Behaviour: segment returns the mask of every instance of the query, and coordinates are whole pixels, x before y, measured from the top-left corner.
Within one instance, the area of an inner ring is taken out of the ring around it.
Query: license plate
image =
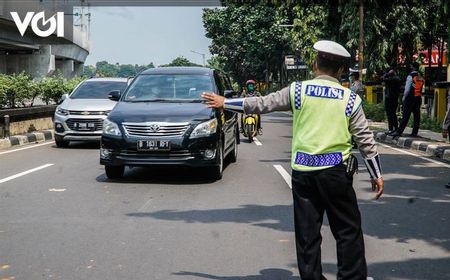
[[[95,130],[95,123],[75,123],[75,127],[79,130]]]
[[[160,140],[139,140],[137,143],[137,149],[140,151],[170,151],[170,141]]]

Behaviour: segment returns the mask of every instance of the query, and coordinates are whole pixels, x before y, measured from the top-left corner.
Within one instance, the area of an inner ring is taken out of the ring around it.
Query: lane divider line
[[[23,172],[7,177],[3,179],[0,179],[0,184],[17,178],[40,170],[54,165],[55,164],[46,164]]]
[[[387,148],[403,153],[412,156],[417,157],[424,160],[441,166],[444,167],[450,168],[450,165],[439,161],[435,160],[422,156],[406,151],[401,149],[392,147],[388,145],[381,143],[378,142],[378,145]]]
[[[258,146],[262,146],[262,144],[256,137],[252,139],[254,140],[254,143]]]
[[[50,142],[40,144],[36,144],[32,145],[22,148],[12,150],[1,152],[0,151],[0,155],[5,154],[11,153],[15,152],[29,149],[38,147],[51,144],[54,144],[54,141],[50,141]]]
[[[276,170],[277,170],[284,180],[290,189],[292,189],[291,175],[280,165],[273,165]]]

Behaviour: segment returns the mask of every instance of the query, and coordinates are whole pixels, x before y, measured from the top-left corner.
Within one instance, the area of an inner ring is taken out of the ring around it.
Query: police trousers
[[[322,279],[321,252],[321,244],[322,238],[320,233],[324,213],[327,214],[329,225],[336,242],[338,269],[337,280],[366,280],[367,272],[363,235],[361,227],[361,218],[357,203],[356,195],[352,185],[353,179],[346,176],[344,163],[334,167],[319,171],[307,172],[292,171],[292,185],[294,208],[296,246],[298,267],[302,280],[317,280]]]
[[[417,135],[419,130],[420,120],[421,115],[420,114],[420,110],[422,102],[422,100],[421,96],[408,96],[405,101],[403,105],[403,113],[401,122],[399,126],[398,131],[401,135],[402,134],[408,123],[411,113],[413,114],[414,119],[413,124],[412,135]]]

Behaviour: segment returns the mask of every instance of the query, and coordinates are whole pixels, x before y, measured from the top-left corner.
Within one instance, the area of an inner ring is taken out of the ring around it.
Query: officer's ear
[[[317,60],[314,60],[313,62],[312,69],[314,73],[317,72],[318,68],[317,64]]]

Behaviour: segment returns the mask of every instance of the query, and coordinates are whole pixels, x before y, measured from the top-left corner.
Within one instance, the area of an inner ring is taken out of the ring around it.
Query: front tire
[[[253,129],[253,125],[249,124],[246,125],[248,139],[251,144],[253,141],[253,136],[254,132]]]
[[[125,168],[122,164],[122,166],[105,166],[105,170],[106,176],[110,179],[118,179],[122,178],[124,173]]]
[[[65,141],[64,142],[63,137],[57,136],[55,136],[55,143],[58,148],[67,148],[69,146],[70,142],[71,141]]]
[[[229,155],[229,159],[231,163],[233,163],[237,161],[238,149],[238,142],[237,137],[239,136],[236,136],[234,141],[233,148]]]
[[[218,165],[216,165],[210,168],[209,167],[208,177],[214,180],[221,180],[223,176],[224,160],[223,153],[223,149],[221,143],[218,148],[216,158],[218,162]]]

